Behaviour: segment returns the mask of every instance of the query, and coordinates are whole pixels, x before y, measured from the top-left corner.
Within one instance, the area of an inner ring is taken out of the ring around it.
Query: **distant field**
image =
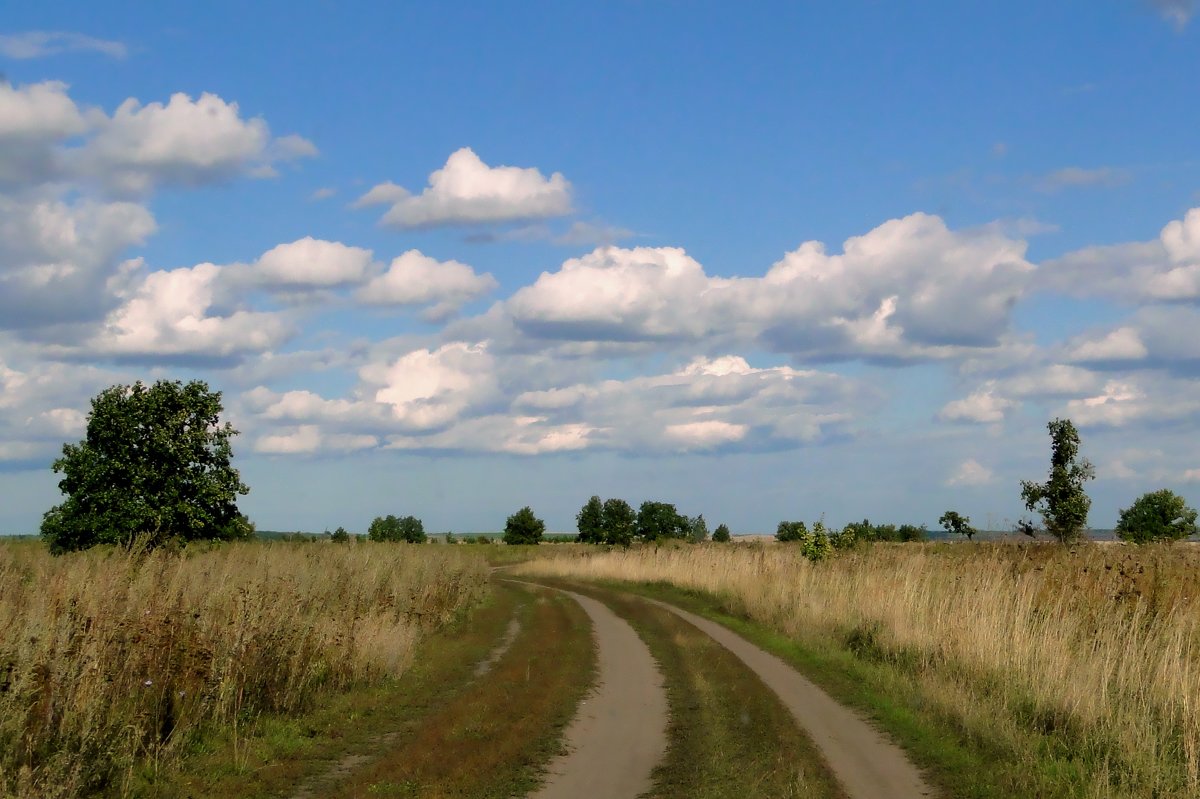
[[[875,712],[957,796],[1176,797],[1200,795],[1200,589],[1200,552],[1194,546],[1152,547],[979,544],[874,545],[813,565],[790,546],[744,544],[736,546],[675,546],[540,560],[520,568],[525,574],[671,585],[713,597],[718,607],[782,633],[800,645],[794,656],[839,696]]]

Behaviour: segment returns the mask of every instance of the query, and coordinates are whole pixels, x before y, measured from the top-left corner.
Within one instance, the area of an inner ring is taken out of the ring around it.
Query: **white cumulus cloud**
[[[966,350],[1004,346],[1013,306],[1024,293],[1034,267],[1024,259],[1025,244],[993,228],[959,232],[949,230],[939,217],[917,214],[883,224],[865,235],[846,240],[841,254],[829,254],[820,242],[809,242],[785,256],[760,277],[713,278],[682,249],[602,247],[585,256],[565,261],[558,271],[543,273],[534,284],[518,290],[504,306],[516,329],[531,338],[597,342],[710,341],[751,344],[805,358],[875,358],[883,360],[938,359],[962,355]]]
[[[359,302],[370,305],[396,305],[401,306],[432,305],[431,316],[438,318],[456,310],[464,304],[490,293],[499,286],[492,274],[478,274],[469,266],[454,260],[439,261],[416,250],[409,250],[393,260],[385,272],[373,278],[356,293]]]
[[[1017,405],[1015,401],[1001,395],[995,386],[989,386],[971,394],[965,398],[948,402],[939,413],[937,417],[945,421],[958,422],[968,422],[989,424],[1003,421],[1008,411]]]
[[[173,94],[167,103],[153,102],[143,105],[135,98],[126,99],[111,116],[96,120],[93,133],[80,149],[72,153],[81,174],[96,178],[115,192],[140,195],[160,185],[201,185],[249,173],[277,162],[313,155],[317,151],[311,143],[295,135],[273,140],[267,123],[260,118],[243,119],[237,102],[227,102],[215,94],[203,93],[196,100],[183,93]]]
[[[499,223],[561,216],[571,212],[571,185],[561,173],[555,172],[547,179],[538,169],[509,166],[491,167],[482,161],[471,148],[464,147],[451,154],[444,166],[430,174],[428,186],[417,196],[391,182],[377,185],[356,201],[355,207],[383,204],[390,206],[381,220],[384,224],[404,228]]]
[[[290,330],[280,314],[240,309],[224,315],[214,314],[222,267],[207,263],[192,267],[149,273],[124,304],[112,313],[86,348],[99,355],[170,360],[175,357],[225,358],[272,349],[288,337]]]
[[[433,429],[449,425],[473,407],[491,398],[497,390],[494,361],[485,344],[452,342],[434,350],[426,349],[415,350],[388,362],[370,364],[359,372],[365,383],[372,387],[371,396],[375,402],[389,406],[392,417],[399,425],[416,430]]]
[[[1046,262],[1039,272],[1039,283],[1045,288],[1076,296],[1096,296],[1109,297],[1122,302],[1171,302],[1200,300],[1200,207],[1188,211],[1182,219],[1168,222],[1155,240],[1084,248]]]
[[[110,284],[120,278],[121,256],[131,247],[142,244],[156,229],[155,219],[146,208],[136,203],[86,200],[13,199],[0,195],[0,328],[28,330],[64,322],[74,322],[102,317],[117,301]]]
[[[1077,362],[1132,361],[1144,359],[1147,355],[1148,351],[1137,330],[1132,327],[1120,327],[1097,338],[1081,338],[1068,347],[1068,358]]]
[[[321,443],[332,435],[376,436],[385,448],[404,450],[498,452],[524,455],[589,449],[636,453],[717,452],[729,449],[790,448],[815,444],[852,433],[856,419],[878,400],[864,384],[834,374],[783,367],[753,367],[741,356],[702,357],[665,374],[571,383],[555,379],[558,371],[540,357],[494,355],[485,343],[452,342],[437,348],[422,348],[374,360],[360,370],[361,383],[348,398],[326,398],[304,390],[276,393],[262,386],[243,396],[244,407],[269,438],[259,448],[310,452],[329,447]]]
[[[0,80],[0,142],[9,139],[21,139],[56,140],[83,133],[89,127],[84,114],[69,96],[67,84],[57,81],[49,81],[17,87]]]
[[[280,244],[264,253],[251,267],[250,273],[256,281],[270,286],[282,288],[324,288],[360,283],[365,279],[372,261],[372,251],[338,242],[314,239],[310,236],[288,243]]]

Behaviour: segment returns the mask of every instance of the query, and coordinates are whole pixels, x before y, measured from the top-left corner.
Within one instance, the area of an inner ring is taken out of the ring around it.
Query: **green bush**
[[[1188,506],[1182,497],[1167,489],[1163,489],[1140,496],[1130,507],[1119,511],[1119,520],[1116,527],[1117,536],[1127,542],[1139,544],[1154,542],[1173,542],[1197,534],[1197,510]]]
[[[812,531],[801,544],[801,551],[808,560],[815,562],[828,558],[833,552],[833,547],[826,529],[822,521],[817,521],[814,525]]]
[[[782,521],[778,524],[775,536],[777,541],[786,543],[790,542],[805,541],[809,534],[806,525],[803,521]]]

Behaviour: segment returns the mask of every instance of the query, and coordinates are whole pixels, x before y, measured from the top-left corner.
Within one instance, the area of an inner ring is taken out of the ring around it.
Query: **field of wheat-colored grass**
[[[875,545],[814,565],[789,546],[738,544],[601,552],[582,558],[539,561],[521,567],[525,574],[666,583],[716,594],[732,609],[799,640],[828,640],[903,672],[919,691],[923,705],[968,736],[1003,744],[1004,756],[1028,761],[1016,766],[1063,774],[1067,795],[1094,797],[1155,797],[1200,796],[1200,554],[1194,546],[1157,547],[969,545]]]
[[[483,561],[446,548],[377,544],[358,545],[255,543],[134,555],[119,551],[91,551],[54,558],[35,542],[0,545],[0,796],[77,796],[101,789],[117,794],[135,769],[171,764],[205,726],[244,724],[262,712],[293,712],[304,708],[321,688],[339,688],[405,670],[419,635],[442,624],[480,597],[488,575]]]

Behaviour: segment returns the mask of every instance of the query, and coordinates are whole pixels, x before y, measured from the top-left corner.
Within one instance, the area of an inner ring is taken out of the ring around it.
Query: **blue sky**
[[[433,530],[492,530],[526,503],[564,530],[589,494],[665,500],[743,532],[770,530],[780,518],[933,522],[950,507],[989,527],[1019,517],[1018,481],[1045,473],[1050,417],[1073,417],[1097,466],[1092,524],[1105,527],[1141,492],[1166,486],[1197,500],[1200,462],[1193,445],[1200,416],[1200,155],[1195,144],[1200,46],[1192,1],[879,4],[578,3],[337,5],[209,4],[200,9],[49,3],[8,11],[0,34],[0,300],[0,532],[31,531],[58,494],[48,465],[64,442],[81,437],[90,396],[114,382],[201,377],[222,391],[239,436],[236,460],[252,490],[242,506],[265,529],[363,528],[378,513],[416,513]]]

